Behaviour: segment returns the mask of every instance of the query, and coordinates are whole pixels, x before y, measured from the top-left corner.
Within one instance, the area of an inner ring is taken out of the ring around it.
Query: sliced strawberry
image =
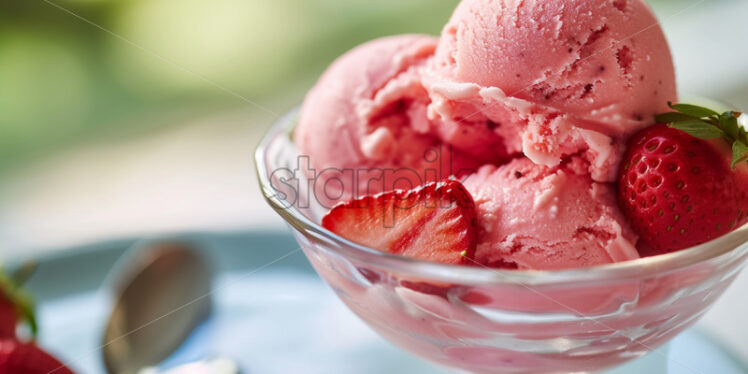
[[[657,125],[639,133],[631,139],[619,176],[619,204],[640,237],[639,251],[645,256],[671,252],[691,247],[711,240],[725,234],[748,221],[748,199],[746,195],[747,187],[739,183],[729,161],[732,155],[722,154],[714,145],[680,130],[663,125]]]
[[[72,374],[74,373],[59,361],[32,343],[22,343],[12,339],[2,339],[0,342],[0,373],[37,374]]]
[[[397,190],[372,196],[364,196],[336,206],[324,217],[322,223],[324,227],[347,239],[372,248],[398,255],[425,260],[450,264],[469,264],[475,252],[476,244],[476,221],[475,204],[471,196],[459,182],[450,180],[428,184],[410,191]]]

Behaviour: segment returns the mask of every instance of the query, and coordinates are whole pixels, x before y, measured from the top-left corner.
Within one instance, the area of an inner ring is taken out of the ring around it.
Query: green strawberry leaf
[[[733,115],[736,119],[738,130],[738,139],[742,141],[746,144],[748,144],[748,116],[743,117],[743,113],[739,112],[733,112]],[[746,119],[746,121],[743,121],[742,117]]]
[[[732,168],[734,169],[737,164],[748,159],[748,130],[739,122],[740,112],[730,111],[720,114],[710,109],[699,106],[687,104],[674,104],[668,101],[668,106],[677,112],[673,112],[660,114],[655,116],[656,122],[667,123],[669,127],[683,131],[694,137],[705,140],[723,138],[732,148]]]
[[[9,278],[19,287],[25,284],[37,270],[38,266],[37,262],[27,262],[13,271],[8,274]]]
[[[657,123],[670,123],[674,122],[692,120],[697,118],[688,115],[676,112],[668,112],[670,113],[665,113],[654,116]]]
[[[18,314],[29,326],[33,335],[36,336],[38,329],[34,311],[34,302],[30,295],[24,290],[12,279],[6,275],[4,271],[0,270],[0,297],[4,297],[15,305]]]
[[[690,135],[700,139],[706,139],[704,140],[715,139],[725,137],[725,133],[719,128],[701,120],[697,119],[683,121],[670,123],[669,127],[684,131]]]
[[[736,117],[735,117],[733,112],[725,112],[719,116],[719,121],[720,125],[724,131],[730,138],[735,139],[739,139],[740,134],[738,122]]]
[[[748,146],[740,140],[733,142],[732,147],[733,155],[732,168],[734,169],[737,164],[748,159]]]
[[[33,337],[36,337],[38,333],[38,326],[35,315],[35,305],[31,297],[27,293],[23,292],[17,295],[16,302],[18,303],[17,308],[19,311],[21,318],[27,323]]]
[[[717,116],[720,114],[710,109],[699,106],[688,104],[672,104],[670,101],[668,104],[670,107],[678,112],[694,117],[699,118]]]

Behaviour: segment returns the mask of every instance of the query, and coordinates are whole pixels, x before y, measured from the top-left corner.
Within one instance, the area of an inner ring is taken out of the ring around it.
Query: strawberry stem
[[[655,120],[660,123],[666,123],[669,127],[681,130],[694,137],[705,140],[722,138],[731,146],[733,157],[731,166],[733,170],[737,164],[743,161],[748,161],[748,135],[745,129],[739,125],[738,119],[743,113],[734,111],[728,111],[721,114],[711,109],[691,104],[674,104],[668,101],[668,106],[675,111],[656,115]]]

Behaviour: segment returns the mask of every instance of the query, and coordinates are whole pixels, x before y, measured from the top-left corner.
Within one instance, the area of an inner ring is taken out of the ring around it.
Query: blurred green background
[[[190,112],[223,110],[229,107],[250,105],[238,96],[254,101],[274,112],[287,109],[273,106],[279,102],[300,101],[303,93],[332,59],[361,42],[383,35],[412,32],[437,33],[458,1],[452,0],[211,0],[54,0],[4,0],[0,6],[0,175],[67,147],[104,138],[139,136],[164,126],[178,125],[179,121],[165,120],[163,114],[178,111],[180,116],[189,116]]]
[[[179,111],[183,117],[192,112],[247,105],[238,95],[275,111],[288,109],[273,103],[300,101],[303,93],[334,58],[359,43],[379,36],[407,32],[438,33],[458,0],[126,0],[3,0],[0,10],[0,179],[9,169],[18,168],[36,159],[53,154],[61,148],[104,138],[137,136],[167,125],[178,125],[179,121],[164,120],[164,114]]]

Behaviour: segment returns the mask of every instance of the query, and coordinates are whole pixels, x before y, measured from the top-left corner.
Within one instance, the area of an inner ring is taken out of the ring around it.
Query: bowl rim
[[[391,254],[358,244],[337,235],[312,220],[292,205],[284,204],[271,185],[267,165],[266,153],[272,144],[285,135],[288,142],[292,144],[290,136],[294,130],[299,111],[298,107],[288,112],[273,124],[255,150],[255,169],[262,194],[270,206],[294,229],[308,237],[311,233],[316,241],[322,240],[328,243],[335,243],[334,247],[326,244],[325,250],[334,251],[345,257],[352,257],[373,266],[401,273],[415,274],[420,278],[459,282],[463,284],[514,284],[531,285],[564,283],[586,281],[615,281],[641,278],[665,274],[693,266],[732,253],[736,258],[748,254],[748,224],[712,241],[687,249],[667,254],[615,263],[588,267],[557,270],[509,270],[484,267],[458,266],[420,260]]]

